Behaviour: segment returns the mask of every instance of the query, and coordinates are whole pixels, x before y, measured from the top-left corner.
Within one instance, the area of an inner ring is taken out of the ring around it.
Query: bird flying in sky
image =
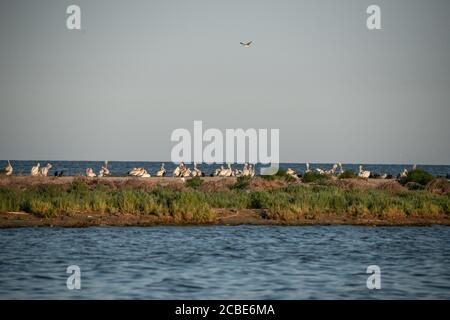
[[[252,41],[247,41],[249,42],[240,42],[241,45],[247,48],[250,47],[251,43],[252,45]]]

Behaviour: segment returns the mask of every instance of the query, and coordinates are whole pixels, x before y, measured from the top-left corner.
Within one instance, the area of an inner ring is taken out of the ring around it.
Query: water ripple
[[[170,227],[136,228],[103,227],[80,229],[46,228],[0,229],[0,298],[65,299],[101,298],[108,299],[232,299],[367,299],[450,298],[450,253],[448,247],[450,240],[450,228],[442,226],[424,227],[380,227],[330,226],[296,227],[250,226],[228,227],[215,226],[211,227]],[[366,267],[373,264],[380,265],[382,274],[382,289],[374,291],[366,288]],[[82,289],[70,291],[66,287],[66,267],[73,264],[81,268]]]

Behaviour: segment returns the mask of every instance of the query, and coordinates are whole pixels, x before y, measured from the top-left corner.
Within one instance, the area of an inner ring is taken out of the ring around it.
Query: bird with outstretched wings
[[[241,45],[248,48],[252,43],[252,41],[247,41],[249,42],[240,42]]]

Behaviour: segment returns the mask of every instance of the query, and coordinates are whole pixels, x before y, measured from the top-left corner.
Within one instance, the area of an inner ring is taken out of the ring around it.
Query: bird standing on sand
[[[330,170],[326,170],[324,173],[328,175],[334,175],[336,171],[338,166],[337,164],[333,164],[332,168]]]
[[[250,176],[251,174],[250,167],[249,169],[249,164],[247,163],[245,163],[242,171],[241,175],[247,177],[245,176]]]
[[[132,170],[128,172],[128,175],[136,177],[144,178],[148,178],[152,176],[143,168],[133,168]]]
[[[180,175],[183,177],[187,177],[191,176],[191,170],[185,166],[184,166],[182,170]]]
[[[289,168],[286,170],[286,174],[293,177],[298,179],[299,178],[295,170],[291,168]]]
[[[173,177],[180,177],[183,172],[185,169],[184,163],[182,161],[175,169],[173,172]]]
[[[227,169],[223,169],[223,166],[221,167],[221,171],[219,175],[220,176],[227,177],[231,177],[233,175],[233,171],[231,167],[231,163],[230,165],[229,163]]]
[[[156,176],[158,177],[162,177],[166,174],[166,170],[164,166],[164,163],[162,163],[159,171],[157,171]]]
[[[252,41],[247,41],[249,42],[240,42],[241,45],[247,48],[250,47],[251,43],[252,45]]]
[[[324,170],[320,168],[316,168],[316,171],[320,174],[325,174],[325,170]]]
[[[408,170],[406,169],[404,169],[400,174],[399,176],[400,178],[405,177],[409,176],[408,175]]]
[[[9,159],[8,161],[8,165],[5,167],[4,172],[5,170],[5,175],[9,176],[12,175],[13,171],[13,169],[12,164],[11,166]]]
[[[52,167],[53,166],[49,163],[47,163],[47,165],[45,167],[41,168],[40,175],[46,177],[47,177],[49,171]]]
[[[221,167],[216,169],[213,174],[213,176],[221,176],[223,171],[224,171],[224,168],[222,164]]]
[[[104,163],[102,167],[99,172],[99,175],[97,176],[102,177],[110,174],[110,172],[108,168],[108,161],[104,161]]]
[[[305,173],[307,173],[311,172],[310,168],[310,164],[308,163],[306,163],[306,168]]]
[[[344,169],[343,168],[342,163],[339,162],[338,164],[339,168],[339,173],[342,174],[344,173]]]
[[[201,170],[197,168],[197,163],[194,162],[194,167],[191,174],[192,174],[193,177],[200,176],[198,177],[202,176],[202,174]]]
[[[363,167],[361,164],[359,167],[358,177],[368,179],[370,176],[371,172],[369,171],[365,171],[364,172]]]
[[[146,170],[142,168],[138,177],[145,178],[150,178],[151,176]]]
[[[31,172],[31,176],[39,176],[40,172],[40,163],[36,164],[38,165],[32,167]]]
[[[93,170],[92,168],[87,168],[86,171],[86,176],[89,177],[96,177],[96,175]]]
[[[250,174],[251,177],[254,177],[256,173],[255,170],[255,166],[254,164],[250,164],[249,166]]]

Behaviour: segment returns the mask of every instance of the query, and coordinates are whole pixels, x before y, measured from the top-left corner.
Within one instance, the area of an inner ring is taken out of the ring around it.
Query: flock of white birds
[[[255,174],[255,170],[254,165],[245,163],[242,170],[236,169],[232,169],[231,164],[228,164],[227,168],[221,167],[216,169],[212,175],[212,176],[225,177],[233,177],[248,176],[253,177]],[[200,177],[205,175],[198,167],[197,163],[193,163],[193,168],[191,169],[182,162],[174,169],[172,173],[172,177],[178,177],[182,178],[191,177]],[[143,168],[134,168],[128,172],[129,177],[130,176],[145,178],[151,177],[150,173],[149,173]],[[162,163],[160,169],[156,173],[156,177],[162,177],[166,176],[167,172],[164,163]]]
[[[242,169],[233,169],[230,163],[225,168],[222,164],[219,168],[215,169],[211,176],[224,177],[251,177],[255,176],[255,167],[253,164],[245,163]],[[182,162],[175,169],[172,173],[171,177],[178,177],[183,179],[189,177],[200,177],[205,175],[199,168],[196,162],[191,169]],[[328,170],[319,168],[311,170],[309,163],[306,163],[306,169],[304,173],[316,172],[323,175],[327,175],[331,176],[337,174],[343,174],[345,171],[341,163],[335,164]],[[109,176],[111,173],[108,167],[108,161],[105,161],[97,175],[92,168],[87,168],[84,174],[88,177],[102,177]],[[53,167],[49,162],[45,167],[41,167],[39,162],[31,170],[30,175],[34,177],[44,177],[48,176],[49,170]],[[357,176],[364,179],[373,178],[379,178],[384,179],[393,177],[387,174],[379,175],[374,174],[370,171],[364,170],[360,164]],[[141,167],[135,167],[127,173],[130,176],[140,178],[150,178],[151,174],[145,169]],[[8,163],[2,173],[10,177],[13,173],[13,167],[8,159]],[[165,177],[167,174],[164,163],[162,163],[160,168],[155,175],[157,177]],[[286,174],[298,179],[302,176],[293,169],[288,167]],[[403,177],[408,175],[408,170],[404,169],[398,177]],[[61,176],[62,172],[55,172],[55,176]],[[412,169],[416,170],[416,164]]]

